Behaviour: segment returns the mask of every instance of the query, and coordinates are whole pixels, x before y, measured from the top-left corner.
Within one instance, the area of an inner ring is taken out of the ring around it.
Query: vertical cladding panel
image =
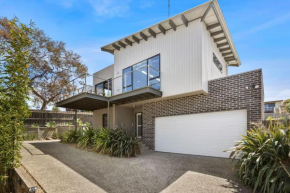
[[[206,27],[205,23],[202,23],[202,59],[203,65],[206,65],[206,67],[203,67],[207,69],[207,71],[205,73],[207,73],[207,75],[205,74],[206,78],[202,80],[206,81],[206,79],[208,80],[212,80],[217,78],[226,77],[227,75],[227,65],[223,57],[222,58],[222,54],[217,47],[217,46],[210,34],[210,33],[206,28]],[[213,62],[213,54],[214,52],[216,56],[222,65],[223,66],[223,70],[222,74]]]
[[[176,31],[168,30],[164,36],[162,33],[158,34],[156,38],[150,37],[147,41],[141,40],[140,44],[134,43],[132,47],[128,45],[125,50],[122,47],[120,51],[115,51],[115,64],[114,76],[120,76],[123,69],[155,55],[160,54],[161,65],[161,88],[164,97],[174,95],[201,90],[201,49],[200,51],[201,43],[201,23],[198,19],[194,21],[190,22],[188,28],[183,25],[178,27]],[[114,89],[116,95],[122,92],[122,78],[115,80],[115,87]]]
[[[109,79],[114,77],[114,65],[111,65],[95,73],[94,74],[93,85],[97,84],[104,81],[104,80],[101,79]],[[98,77],[100,78],[97,78]]]
[[[155,127],[154,123],[155,117],[159,117],[175,115],[194,114],[208,112],[213,112],[246,109],[247,111],[247,127],[250,128],[252,122],[262,121],[263,115],[263,106],[264,96],[262,70],[257,70],[209,81],[209,92],[205,95],[195,95],[173,99],[164,100],[156,102],[143,104],[143,133],[144,141],[150,148],[154,149],[154,137]],[[246,87],[254,84],[259,85],[259,89],[247,90]]]

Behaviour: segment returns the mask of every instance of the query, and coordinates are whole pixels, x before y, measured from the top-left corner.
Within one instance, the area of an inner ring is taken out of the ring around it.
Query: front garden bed
[[[110,156],[119,157],[134,157],[140,154],[140,148],[137,141],[134,136],[134,135],[129,133],[125,131],[126,130],[121,128],[111,129],[107,129],[102,127],[98,129],[94,129],[91,127],[86,127],[81,130],[71,130],[64,134],[62,141],[68,143],[76,144],[76,146],[81,148],[85,148],[89,151],[94,151],[101,154],[106,154]]]

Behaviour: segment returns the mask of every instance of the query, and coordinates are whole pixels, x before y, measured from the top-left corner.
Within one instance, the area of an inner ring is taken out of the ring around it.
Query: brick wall
[[[253,71],[247,72],[226,77],[209,81],[208,86],[208,94],[193,95],[179,98],[165,100],[143,104],[143,142],[154,150],[154,138],[155,140],[154,131],[155,125],[154,121],[155,117],[199,113],[243,109],[247,109],[247,127],[250,128],[251,123],[262,120],[262,113],[264,97],[262,70],[258,69]],[[255,89],[246,89],[246,87],[251,85],[259,85],[259,88]]]

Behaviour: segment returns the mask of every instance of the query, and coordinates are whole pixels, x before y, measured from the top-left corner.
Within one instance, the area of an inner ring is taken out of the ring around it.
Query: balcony
[[[70,81],[71,87],[72,87],[71,92],[63,90],[61,92],[61,96],[59,100],[56,104],[56,106],[61,107],[75,109],[86,110],[91,111],[106,108],[114,104],[118,105],[125,104],[142,101],[155,98],[163,96],[160,90],[160,76],[156,78],[156,76],[152,78],[153,75],[160,74],[160,72],[148,65],[143,66],[134,69],[125,73],[120,76],[110,79],[103,79],[99,77],[93,75],[85,74],[78,77]],[[117,89],[116,86],[119,90],[122,89],[122,94],[114,94]],[[127,88],[132,87],[129,89]]]

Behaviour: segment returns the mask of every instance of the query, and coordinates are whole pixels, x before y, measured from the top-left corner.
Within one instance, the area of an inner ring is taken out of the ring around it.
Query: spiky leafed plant
[[[81,135],[81,132],[76,130],[70,130],[68,131],[64,134],[63,141],[67,143],[76,143],[78,139]]]
[[[139,148],[138,144],[133,135],[132,135],[128,133],[123,129],[119,128],[112,130],[107,129],[103,128],[101,128],[98,132],[94,137],[94,145],[96,150],[101,153],[106,154],[113,156],[120,157],[133,157],[138,155],[140,151]]]
[[[83,131],[82,133],[77,140],[77,146],[79,147],[83,147],[83,148],[88,146],[89,145],[93,143],[93,138],[96,133],[96,131],[91,127],[88,128],[84,130]]]
[[[104,128],[100,128],[97,133],[98,134],[95,134],[93,138],[94,144],[94,149],[99,152],[104,154],[108,153],[108,149],[109,149],[113,140],[112,135],[112,131],[108,129]]]
[[[280,192],[283,193],[290,192],[290,160],[289,156],[290,150],[290,136],[289,127],[285,124],[270,122],[268,129],[262,126],[249,130],[247,136],[243,136],[241,141],[237,142],[230,156],[235,163],[234,169],[238,174],[241,180],[247,185],[253,188],[253,192],[260,191],[270,193],[276,193]]]

